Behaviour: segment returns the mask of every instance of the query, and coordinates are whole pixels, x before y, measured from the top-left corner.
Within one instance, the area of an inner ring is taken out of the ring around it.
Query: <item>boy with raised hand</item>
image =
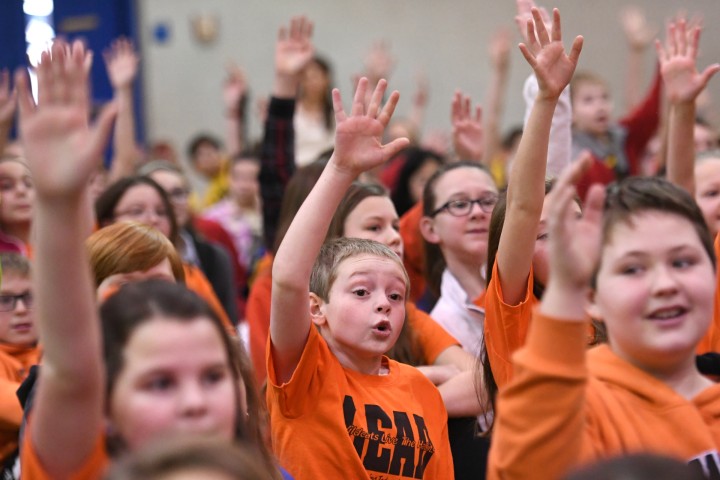
[[[346,190],[361,173],[381,165],[409,143],[405,137],[384,145],[380,141],[400,96],[394,91],[385,105],[381,106],[387,83],[381,79],[366,106],[367,78],[359,82],[349,115],[344,111],[338,90],[332,92],[337,127],[335,151],[321,177],[296,216],[276,254],[274,265],[268,367],[268,398],[273,446],[280,462],[299,480],[319,478],[451,479],[454,475],[447,434],[447,414],[438,391],[418,370],[387,359],[384,355],[394,344],[404,323],[408,280],[400,258],[378,242],[345,238],[322,246],[331,219]]]

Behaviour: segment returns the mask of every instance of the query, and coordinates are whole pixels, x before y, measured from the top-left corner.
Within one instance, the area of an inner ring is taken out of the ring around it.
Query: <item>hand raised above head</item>
[[[551,32],[548,32],[538,9],[533,7],[532,11],[533,19],[527,21],[527,44],[522,43],[518,46],[526,60],[533,69],[538,80],[539,90],[539,95],[550,98],[557,98],[570,81],[577,65],[583,42],[583,37],[577,36],[574,41],[569,54],[566,54],[562,43],[561,24],[559,11],[554,8]]]
[[[139,58],[131,41],[125,38],[118,38],[112,44],[103,54],[110,82],[114,90],[131,86],[136,77],[138,69]]]
[[[382,135],[392,116],[400,96],[397,91],[393,91],[383,107],[382,100],[388,83],[383,79],[379,81],[367,104],[365,100],[368,83],[368,79],[364,77],[359,80],[350,111],[346,113],[343,107],[339,90],[334,89],[332,95],[336,124],[335,150],[330,163],[338,169],[349,173],[354,176],[381,165],[401,150],[409,145],[409,140],[405,138],[396,139],[387,144],[382,145]]]
[[[669,22],[667,29],[665,47],[659,40],[655,41],[662,76],[667,96],[671,103],[688,102],[693,102],[703,90],[713,75],[720,70],[720,65],[716,63],[707,67],[703,72],[698,72],[696,64],[701,28],[697,25],[689,28],[684,18],[680,18],[677,22]]]
[[[280,75],[298,75],[307,64],[313,57],[314,53],[314,46],[312,42],[313,24],[310,20],[303,16],[292,17],[289,27],[284,26],[279,29],[275,52],[275,63],[276,73]]]
[[[102,152],[109,136],[116,111],[114,104],[105,107],[94,126],[88,126],[88,76],[85,66],[87,53],[82,43],[76,41],[70,46],[61,40],[56,40],[49,51],[43,52],[37,69],[38,81],[38,105],[34,104],[26,72],[18,70],[15,76],[18,92],[20,136],[32,175],[38,198],[49,197],[56,198],[80,195],[101,160]]]

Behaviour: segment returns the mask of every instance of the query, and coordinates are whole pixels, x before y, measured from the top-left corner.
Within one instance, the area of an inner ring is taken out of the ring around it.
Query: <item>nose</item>
[[[664,296],[671,295],[677,292],[678,284],[673,271],[667,266],[657,266],[653,279],[652,290],[654,295],[659,296]]]
[[[389,228],[388,231],[385,244],[389,247],[394,250],[399,250],[402,244],[402,238],[399,232],[394,228]]]
[[[18,297],[15,302],[15,313],[17,314],[21,314],[29,312],[27,311],[29,310],[25,300],[22,297]]]
[[[470,216],[474,218],[482,217],[487,215],[483,209],[482,210],[481,206],[479,202],[472,202],[471,205]]]
[[[206,394],[199,382],[188,382],[183,384],[179,392],[179,396],[178,400],[179,406],[179,413],[184,417],[199,417],[204,415],[207,411],[207,403]]]
[[[388,299],[383,295],[377,303],[375,309],[377,313],[382,313],[387,314],[390,310],[390,303]]]

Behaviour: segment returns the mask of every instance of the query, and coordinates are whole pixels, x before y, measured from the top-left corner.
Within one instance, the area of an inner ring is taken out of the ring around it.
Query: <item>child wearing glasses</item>
[[[430,315],[463,345],[464,349],[475,356],[479,354],[483,332],[484,312],[481,308],[473,304],[473,300],[481,296],[485,289],[484,268],[486,257],[490,217],[498,197],[498,190],[489,172],[479,164],[468,162],[458,162],[441,167],[427,182],[423,196],[423,217],[420,223],[420,229],[426,243],[426,271],[429,288],[440,295]]]
[[[39,357],[38,339],[32,307],[30,264],[27,258],[15,253],[2,253],[0,257],[3,275],[0,287],[0,465],[12,457],[17,447],[18,433],[22,418],[22,408],[16,394],[17,389],[32,365],[38,363]]]

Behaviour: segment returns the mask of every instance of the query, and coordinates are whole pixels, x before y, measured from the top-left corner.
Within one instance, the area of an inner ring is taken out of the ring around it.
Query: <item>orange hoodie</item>
[[[544,478],[559,478],[576,466],[608,457],[637,452],[650,452],[669,456],[711,468],[720,466],[717,449],[720,444],[720,385],[710,386],[689,402],[665,384],[615,355],[607,344],[587,351],[587,324],[579,322],[565,322],[541,315],[536,310],[529,331],[526,346],[514,356],[515,376],[499,396],[492,447],[489,460],[488,479],[519,479],[536,478],[539,471]]]
[[[716,288],[713,315],[713,320],[705,336],[698,345],[697,352],[698,355],[710,352],[720,352],[720,267],[716,273]],[[720,258],[720,234],[718,234],[715,239],[714,246],[716,258]]]
[[[16,449],[19,428],[22,420],[23,411],[16,394],[18,387],[29,371],[32,365],[39,363],[40,347],[20,347],[7,344],[0,344],[0,461]]]

